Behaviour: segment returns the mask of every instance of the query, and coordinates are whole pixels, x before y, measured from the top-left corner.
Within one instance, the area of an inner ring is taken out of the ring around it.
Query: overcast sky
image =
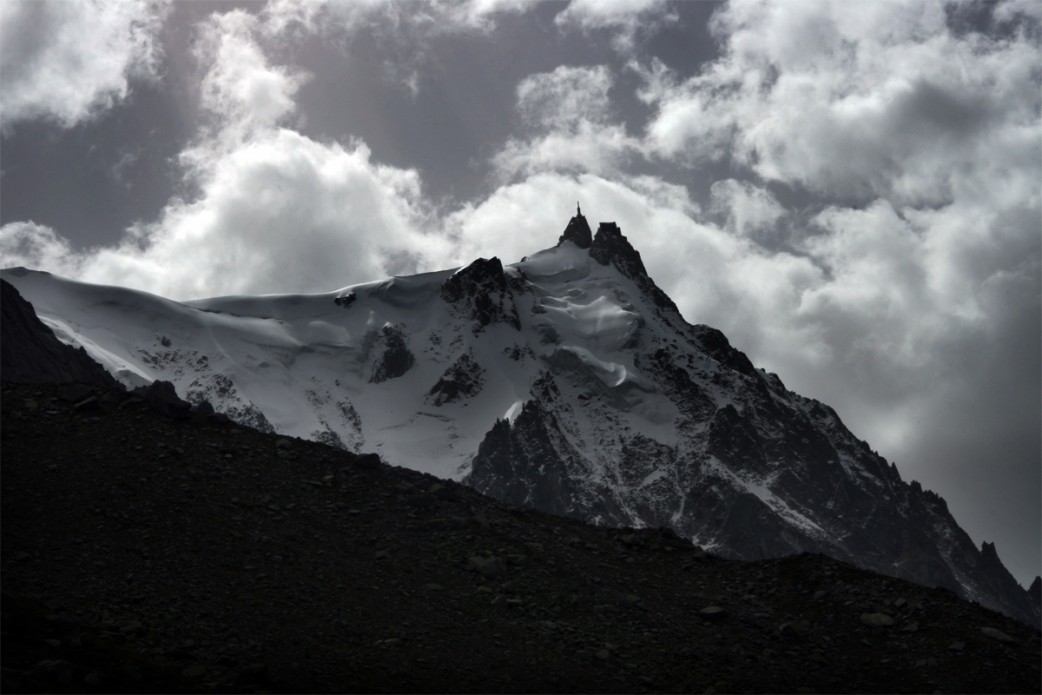
[[[940,493],[974,541],[995,541],[1000,555],[1025,587],[1041,569],[1042,489],[1042,173],[1042,4],[1036,0],[972,3],[801,0],[670,3],[656,0],[465,1],[275,0],[267,3],[19,2],[0,3],[0,266],[24,265],[94,282],[132,286],[180,300],[218,294],[324,291],[384,276],[442,269],[496,254],[508,263],[555,243],[579,199],[591,221],[616,220],[641,253],[653,278],[673,297],[689,321],[717,326],[758,365],[778,373],[789,388],[833,405],[850,428],[911,478]]]

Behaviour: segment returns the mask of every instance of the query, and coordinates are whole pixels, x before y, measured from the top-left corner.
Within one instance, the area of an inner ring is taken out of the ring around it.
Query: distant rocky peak
[[[614,265],[621,272],[632,279],[647,277],[647,273],[639,253],[622,234],[621,230],[615,222],[601,222],[591,244],[590,251],[590,256],[603,265]]]
[[[580,209],[577,204],[577,215],[571,218],[566,228],[560,237],[558,243],[559,246],[566,241],[570,241],[578,247],[584,249],[589,249],[593,241],[593,234],[585,216],[583,216]]]

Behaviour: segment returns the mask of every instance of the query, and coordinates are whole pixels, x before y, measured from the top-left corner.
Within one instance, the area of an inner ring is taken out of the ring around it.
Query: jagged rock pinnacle
[[[639,253],[622,234],[617,224],[613,222],[601,222],[590,248],[591,257],[603,265],[609,265],[613,263],[624,274],[632,278],[646,277],[647,273]]]
[[[590,227],[586,219],[582,214],[578,202],[576,216],[572,217],[559,239],[558,244],[559,245],[566,241],[570,241],[580,248],[587,249],[591,247],[593,234]]]

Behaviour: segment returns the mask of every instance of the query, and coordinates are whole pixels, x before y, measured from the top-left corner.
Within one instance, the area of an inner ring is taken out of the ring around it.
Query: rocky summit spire
[[[586,249],[590,248],[592,241],[592,231],[577,202],[577,212],[576,216],[572,217],[563,233],[559,239],[558,246],[566,241],[570,241],[580,248]]]
[[[593,241],[590,256],[603,265],[613,264],[624,274],[634,279],[648,275],[641,259],[640,255],[623,235],[617,224],[613,222],[602,222]]]

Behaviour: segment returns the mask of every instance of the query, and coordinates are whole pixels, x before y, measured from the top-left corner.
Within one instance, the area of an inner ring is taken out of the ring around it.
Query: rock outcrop
[[[49,328],[40,321],[32,307],[11,284],[4,280],[0,280],[0,301],[2,305],[2,339],[0,343],[0,378],[6,381],[29,383],[55,383],[72,382],[109,388],[116,387],[116,381],[104,368],[88,356],[82,347],[74,348],[60,342]]]
[[[592,231],[586,218],[577,210],[576,216],[572,217],[558,241],[558,245],[566,241],[570,241],[578,247],[582,249],[588,249],[592,246],[593,238]]]
[[[444,282],[441,289],[441,297],[447,302],[455,306],[458,312],[474,321],[473,331],[477,333],[494,323],[504,323],[520,330],[520,324],[516,307],[504,273],[502,262],[497,258],[487,259],[480,258],[455,273]]]

